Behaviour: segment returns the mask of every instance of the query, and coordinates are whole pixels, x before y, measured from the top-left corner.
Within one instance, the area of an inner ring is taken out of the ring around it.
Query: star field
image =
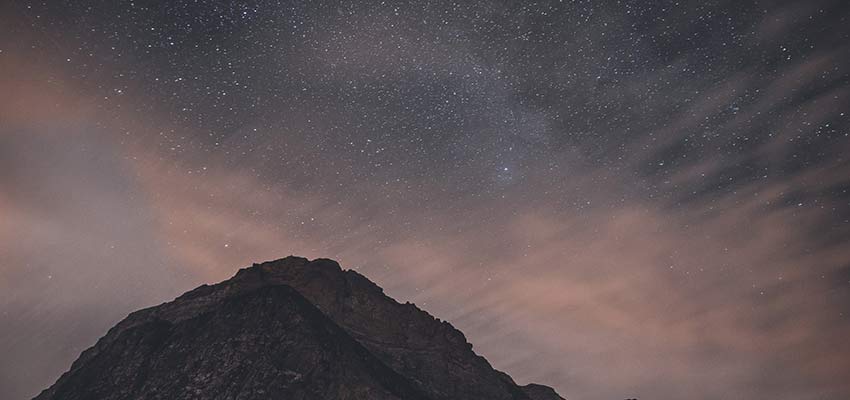
[[[397,299],[413,301],[464,330],[479,353],[519,380],[549,383],[569,399],[652,398],[841,398],[848,395],[850,313],[850,235],[850,8],[841,1],[783,2],[682,1],[464,2],[434,1],[403,2],[175,1],[47,2],[16,0],[0,7],[0,208],[0,292],[0,351],[10,355],[0,365],[0,397],[27,398],[50,383],[77,354],[130,310],[164,301],[198,284],[227,278],[241,265],[291,254],[332,258],[371,277]]]

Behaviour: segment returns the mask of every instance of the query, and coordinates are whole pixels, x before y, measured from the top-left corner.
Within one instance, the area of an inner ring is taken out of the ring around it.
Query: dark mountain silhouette
[[[289,257],[241,269],[232,279],[213,285],[204,285],[186,293],[171,302],[132,313],[85,352],[57,382],[34,399],[39,400],[163,399],[384,399],[442,400],[473,399],[561,400],[552,388],[534,384],[519,387],[508,375],[492,368],[486,359],[474,353],[462,332],[409,303],[401,304],[384,294],[381,288],[355,271],[343,271],[334,260]]]

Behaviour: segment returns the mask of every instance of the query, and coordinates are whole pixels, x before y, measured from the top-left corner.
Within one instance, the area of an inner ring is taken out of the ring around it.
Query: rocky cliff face
[[[289,257],[242,269],[232,278],[219,284],[201,286],[167,303],[130,314],[83,354],[55,384],[37,396],[35,400],[114,399],[346,399],[486,399],[553,400],[562,399],[550,388],[540,385],[518,386],[509,376],[492,368],[484,358],[475,354],[463,334],[448,323],[435,318],[411,304],[401,304],[385,295],[380,287],[354,271],[343,271],[335,261],[325,259],[309,260],[297,257]]]

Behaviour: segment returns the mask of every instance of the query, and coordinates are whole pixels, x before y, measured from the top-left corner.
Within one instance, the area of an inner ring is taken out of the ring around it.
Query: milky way
[[[333,258],[367,275],[400,301],[411,301],[464,331],[477,352],[519,381],[551,384],[567,399],[838,399],[850,396],[850,159],[850,5],[845,1],[571,2],[307,2],[117,1],[31,2],[16,0],[0,5],[0,350],[0,398],[29,398],[54,381],[86,347],[132,310],[164,302],[197,285],[227,278],[246,264],[290,255]]]

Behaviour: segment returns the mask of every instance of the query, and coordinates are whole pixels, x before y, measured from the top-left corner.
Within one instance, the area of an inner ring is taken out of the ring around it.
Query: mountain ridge
[[[510,376],[493,368],[485,358],[475,353],[462,332],[411,303],[400,303],[385,294],[377,284],[355,271],[342,269],[336,261],[290,256],[240,269],[232,278],[212,285],[202,285],[168,302],[131,313],[82,355],[56,383],[37,396],[35,400],[61,399],[176,398],[266,399],[271,393],[288,398],[393,399],[475,399],[562,400],[553,389],[542,385],[517,385]],[[139,394],[131,396],[118,387],[81,383],[90,375],[109,376],[112,381],[132,382]],[[151,368],[172,369],[165,376]],[[205,382],[205,387],[194,387],[190,382]],[[187,332],[193,332],[199,338],[193,341]],[[185,381],[183,386],[172,384],[176,381]],[[209,387],[220,388],[209,393]]]

